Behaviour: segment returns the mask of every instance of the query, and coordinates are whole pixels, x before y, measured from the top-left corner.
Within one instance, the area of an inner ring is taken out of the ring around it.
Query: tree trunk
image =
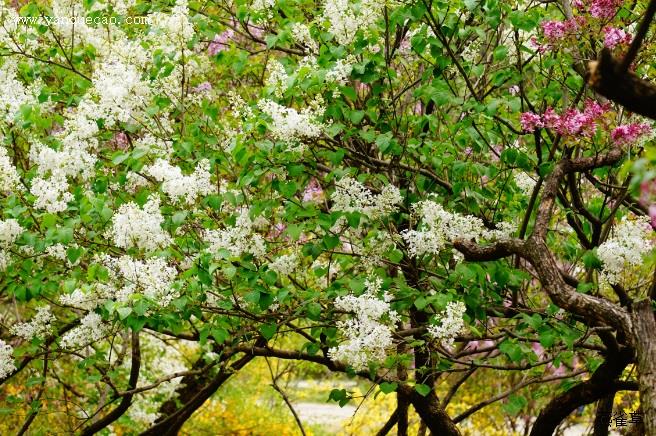
[[[656,335],[656,322],[651,300],[643,300],[633,305],[632,319],[635,344],[641,407],[643,414],[644,424],[647,435],[656,435],[656,342],[653,340]]]

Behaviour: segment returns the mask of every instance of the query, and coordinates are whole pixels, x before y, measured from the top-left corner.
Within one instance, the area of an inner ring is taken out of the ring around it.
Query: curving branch
[[[588,380],[577,385],[552,399],[541,412],[532,427],[530,436],[551,436],[563,420],[579,407],[599,400],[620,390],[637,390],[637,383],[617,380],[621,375],[624,369],[632,360],[632,350],[624,348],[620,353],[611,355],[599,367]]]
[[[82,430],[81,435],[85,436],[89,436],[94,434],[111,424],[122,416],[130,406],[134,394],[130,394],[122,397],[120,404],[107,415]],[[131,366],[129,379],[128,383],[129,389],[136,389],[141,363],[141,358],[139,338],[139,332],[133,331],[131,339]]]

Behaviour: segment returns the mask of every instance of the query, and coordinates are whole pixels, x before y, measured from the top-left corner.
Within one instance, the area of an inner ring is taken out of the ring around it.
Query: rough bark
[[[624,369],[632,361],[632,351],[625,349],[619,353],[608,357],[606,361],[596,370],[589,380],[581,383],[552,399],[540,413],[532,427],[530,436],[551,436],[563,420],[580,406],[592,403],[610,394],[614,394],[622,385],[616,381]]]
[[[445,436],[459,436],[460,432],[456,426],[443,408],[441,408],[437,397],[433,391],[432,391],[425,397],[416,392],[413,387],[406,385],[399,385],[398,390],[403,392],[409,398],[411,403],[423,421],[431,432],[436,435]]]
[[[178,399],[165,402],[159,410],[164,414],[150,428],[141,434],[143,436],[172,436],[177,435],[180,429],[193,413],[205,403],[218,389],[222,384],[254,358],[254,355],[245,355],[227,367],[222,367],[216,375],[204,374],[200,376],[193,376],[186,380],[187,377],[183,378],[182,383],[185,383],[178,392]],[[199,359],[201,365],[203,364],[202,359]]]
[[[607,48],[603,48],[597,61],[591,61],[588,66],[588,84],[597,92],[603,96],[623,106],[630,111],[656,120],[656,86],[649,82],[638,77],[630,71],[621,72],[621,62],[615,59]]]
[[[646,434],[651,435],[656,435],[656,343],[653,338],[656,334],[656,322],[651,300],[643,300],[633,305],[632,317],[638,374],[638,378],[640,387],[640,399],[641,407],[644,417],[644,423]]]

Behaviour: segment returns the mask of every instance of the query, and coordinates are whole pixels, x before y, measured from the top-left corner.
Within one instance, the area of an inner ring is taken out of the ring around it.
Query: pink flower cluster
[[[559,133],[563,135],[575,135],[582,134],[586,136],[592,136],[596,130],[597,122],[609,109],[609,104],[601,105],[595,101],[589,99],[585,105],[584,110],[580,111],[576,109],[568,109],[564,114],[559,115],[550,107],[541,115],[530,112],[521,113],[520,122],[525,132],[532,132],[536,129],[545,127],[554,129]]]
[[[209,55],[213,56],[226,49],[231,41],[234,39],[235,33],[232,29],[228,29],[223,32],[215,36],[213,40],[209,45],[207,50]]]
[[[583,17],[576,17],[571,19],[563,21],[546,21],[541,23],[542,28],[545,38],[551,43],[558,41],[573,33],[579,29],[580,22],[584,20]]]
[[[651,222],[652,228],[656,229],[656,204],[652,202],[656,196],[656,179],[651,179],[653,180],[643,181],[640,185],[640,192],[639,203],[644,206],[648,206],[648,214],[650,218]]]
[[[639,139],[642,136],[652,133],[652,129],[650,125],[646,123],[630,123],[632,124],[621,125],[617,127],[612,131],[611,136],[612,140],[617,144],[627,144],[632,143]]]
[[[624,31],[624,30],[612,27],[608,27],[604,28],[604,35],[605,33],[604,41],[604,45],[609,48],[613,48],[619,44],[631,44],[632,36]]]
[[[621,4],[623,0],[593,0],[590,9],[590,13],[594,18],[608,19],[612,18],[616,13],[618,8]]]
[[[324,200],[324,192],[322,188],[316,178],[312,178],[307,186],[303,192],[303,202],[316,202]]]

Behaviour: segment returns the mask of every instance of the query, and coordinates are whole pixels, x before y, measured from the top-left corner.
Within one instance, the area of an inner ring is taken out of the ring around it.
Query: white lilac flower
[[[126,249],[132,247],[136,247],[147,251],[151,251],[169,245],[172,241],[170,236],[161,226],[164,220],[159,209],[160,205],[159,198],[155,195],[151,195],[142,210],[136,203],[132,202],[121,205],[112,220],[112,226],[109,232],[109,235],[117,246]]]
[[[354,40],[358,30],[366,30],[374,24],[380,17],[384,3],[377,0],[361,0],[359,3],[347,0],[327,0],[324,6],[323,19],[329,23],[329,32],[333,34],[340,45],[350,45]]]
[[[350,55],[345,59],[339,59],[331,69],[327,72],[325,77],[325,81],[329,83],[334,83],[338,84],[342,86],[346,85],[349,77],[350,77],[353,67],[353,65],[356,61],[355,56]]]
[[[353,294],[335,299],[335,307],[339,310],[351,313],[355,317],[336,323],[346,340],[337,346],[329,349],[328,355],[333,360],[346,362],[356,370],[365,370],[370,362],[381,362],[385,359],[387,350],[393,345],[392,332],[391,328],[398,320],[398,316],[395,311],[391,310],[389,304],[391,297],[386,291],[383,295],[382,300],[378,297],[383,282],[379,277],[372,280],[366,280],[366,292],[356,298]]]
[[[16,370],[13,357],[13,348],[0,338],[0,380],[4,379],[14,371]]]
[[[193,204],[199,196],[203,196],[208,194],[212,191],[213,187],[210,180],[211,176],[209,171],[210,165],[209,160],[205,159],[200,161],[195,171],[189,175],[184,175],[179,167],[174,166],[164,159],[157,159],[153,165],[144,168],[144,172],[152,177],[159,182],[162,182],[162,191],[170,198],[175,201],[184,201],[188,204]]]
[[[424,224],[417,230],[407,230],[401,233],[408,246],[408,250],[411,256],[420,256],[424,254],[439,254],[441,250],[445,248],[446,244],[458,239],[464,240],[501,239],[509,237],[513,230],[513,226],[508,223],[499,223],[496,230],[490,230],[486,229],[481,219],[471,216],[448,212],[439,204],[431,200],[427,200],[415,204],[413,208]]]
[[[356,180],[350,177],[345,177],[336,182],[336,188],[331,197],[333,203],[331,210],[335,211],[350,212],[359,212],[367,216],[371,219],[376,219],[394,212],[398,210],[398,205],[402,200],[400,192],[394,185],[386,185],[378,195],[374,195],[370,190]]]
[[[325,126],[317,120],[323,115],[323,108],[314,109],[306,108],[299,112],[295,109],[282,106],[270,100],[262,99],[257,104],[259,109],[272,119],[269,128],[273,137],[277,140],[289,146],[298,145],[301,141],[318,137],[323,133]]]
[[[208,252],[215,253],[222,249],[229,251],[232,256],[240,256],[244,253],[250,253],[257,257],[264,257],[266,250],[264,240],[261,236],[253,231],[253,223],[249,216],[248,209],[243,209],[238,216],[234,227],[230,227],[222,230],[207,230],[205,234],[205,240],[209,245]]]
[[[283,255],[276,258],[271,262],[268,265],[269,270],[275,271],[277,274],[286,276],[292,274],[298,266],[298,257],[294,254],[290,254],[288,255]]]
[[[32,180],[32,184],[30,191],[36,198],[34,207],[38,209],[43,209],[51,213],[56,213],[61,212],[67,209],[67,203],[74,199],[73,195],[67,190],[70,188],[65,176],[52,176],[47,180],[40,177],[36,177]]]
[[[460,302],[449,302],[447,305],[445,310],[438,315],[439,325],[430,325],[427,330],[430,336],[440,341],[444,346],[448,347],[452,346],[455,338],[458,334],[462,332],[465,326],[463,316],[466,311],[466,307],[464,303]]]
[[[5,148],[0,145],[0,192],[12,192],[21,188],[20,179],[17,171],[10,159]]]
[[[292,36],[295,42],[300,45],[308,48],[311,53],[318,53],[318,45],[311,35],[309,29],[305,24],[299,23],[292,23],[291,30]]]
[[[69,349],[88,345],[103,338],[109,332],[110,328],[109,324],[102,321],[101,316],[94,312],[90,312],[82,318],[79,325],[64,334],[61,340],[61,346],[65,349]]]
[[[106,256],[102,258],[102,262],[109,270],[111,285],[99,286],[99,291],[105,297],[124,303],[129,302],[131,296],[135,294],[142,294],[162,307],[166,306],[180,294],[173,287],[173,282],[177,274],[176,269],[168,265],[163,258],[150,258],[142,261],[126,255],[117,258]]]
[[[51,333],[51,323],[56,320],[55,316],[51,313],[49,305],[48,306],[40,307],[34,317],[28,322],[20,323],[15,325],[10,328],[11,333],[22,338],[27,341],[29,341],[36,337],[44,338]]]
[[[267,66],[267,77],[265,81],[265,85],[273,90],[275,97],[282,98],[284,92],[287,88],[287,83],[289,78],[283,65],[277,60],[272,60]]]
[[[15,62],[7,61],[0,67],[0,85],[3,91],[0,95],[0,117],[9,123],[13,122],[15,116],[22,105],[27,104],[34,99],[26,88],[22,83],[16,79],[16,70],[17,66]]]
[[[643,256],[650,252],[654,246],[651,236],[652,230],[648,217],[638,217],[634,220],[629,220],[625,217],[616,227],[612,236],[599,246],[597,250],[597,256],[601,261],[603,266],[602,270],[601,279],[610,284],[616,284],[620,282],[625,272],[631,271],[642,264],[643,260]]]
[[[8,249],[18,238],[24,230],[20,225],[17,220],[13,219],[9,219],[5,220],[0,220],[0,248]]]
[[[523,172],[517,172],[514,176],[515,183],[522,193],[527,196],[531,195],[535,186],[537,182],[527,174]]]

